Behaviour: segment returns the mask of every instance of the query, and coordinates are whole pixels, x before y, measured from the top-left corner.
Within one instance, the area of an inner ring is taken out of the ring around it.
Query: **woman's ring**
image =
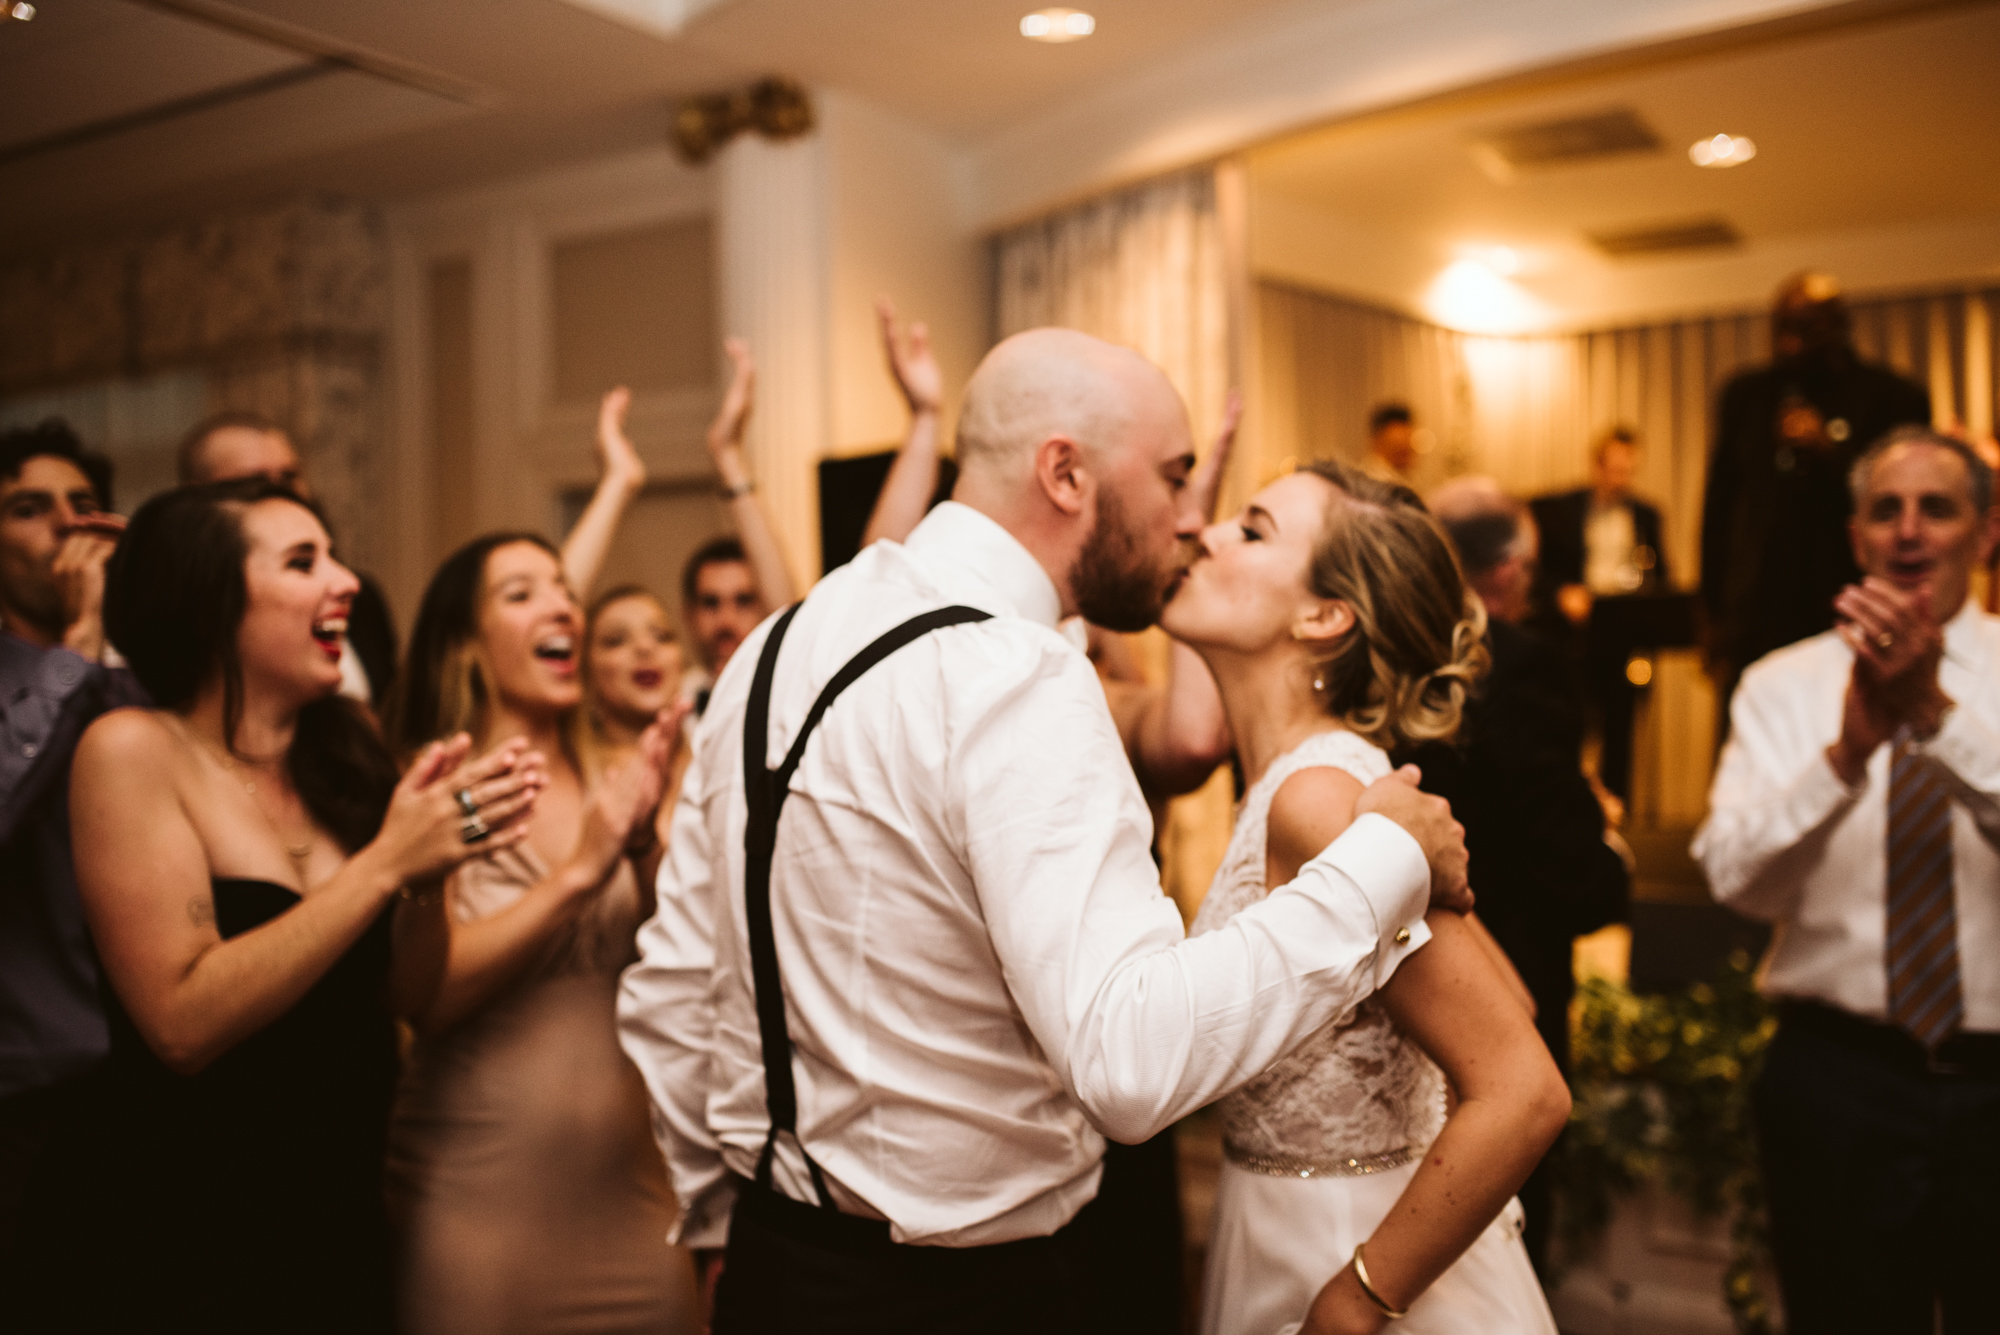
[[[461,824],[461,836],[464,843],[468,845],[479,843],[489,837],[491,829],[476,812],[463,820]]]
[[[472,795],[471,789],[467,787],[455,791],[454,796],[463,814],[468,822],[478,817],[478,805]]]
[[[1886,651],[1893,646],[1895,639],[1893,632],[1885,630],[1876,636],[1876,643],[1879,648]]]

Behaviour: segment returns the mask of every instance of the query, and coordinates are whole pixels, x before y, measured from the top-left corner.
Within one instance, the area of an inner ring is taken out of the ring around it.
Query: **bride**
[[[1566,1087],[1531,1023],[1531,1000],[1477,919],[1433,911],[1423,947],[1410,953],[1379,993],[1222,1101],[1225,1155],[1207,1264],[1204,1335],[1375,1331],[1397,1316],[1401,1331],[1555,1335],[1554,1323],[1521,1242],[1517,1189],[1561,1129],[1569,1108]],[[1204,658],[1219,685],[1248,786],[1230,845],[1192,930],[1212,930],[1295,873],[1350,823],[1362,788],[1392,769],[1384,749],[1453,734],[1468,687],[1484,667],[1483,618],[1439,529],[1412,492],[1321,462],[1267,485],[1240,516],[1205,529],[1199,554],[1161,623]]]

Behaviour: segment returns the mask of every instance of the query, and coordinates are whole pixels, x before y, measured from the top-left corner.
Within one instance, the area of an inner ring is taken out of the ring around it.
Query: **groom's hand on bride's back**
[[[1407,765],[1368,786],[1357,801],[1356,816],[1374,811],[1404,828],[1420,845],[1432,872],[1431,907],[1467,913],[1474,905],[1467,878],[1468,859],[1463,826],[1454,819],[1447,800],[1418,790],[1420,771],[1414,765]]]

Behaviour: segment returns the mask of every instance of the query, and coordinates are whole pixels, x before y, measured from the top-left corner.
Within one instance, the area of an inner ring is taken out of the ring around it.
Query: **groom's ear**
[[[1050,435],[1036,448],[1033,459],[1034,479],[1047,500],[1061,513],[1072,516],[1081,514],[1085,509],[1090,478],[1083,447],[1073,439],[1062,435]]]
[[[1352,606],[1342,599],[1324,599],[1313,604],[1298,617],[1293,626],[1292,637],[1316,654],[1330,654],[1355,630],[1357,620]]]

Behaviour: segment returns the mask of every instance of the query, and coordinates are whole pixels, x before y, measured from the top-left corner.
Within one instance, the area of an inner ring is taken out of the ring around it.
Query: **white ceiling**
[[[968,139],[1079,96],[1107,80],[1212,39],[1247,17],[1297,0],[1094,0],[1099,30],[1089,41],[1055,47],[1023,40],[1016,29],[1029,0],[250,0],[41,0],[33,23],[0,22],[0,245],[24,246],[85,231],[115,230],[295,189],[324,189],[378,199],[443,188],[661,142],[674,100],[775,72],[856,93],[953,139]]]
[[[1503,91],[1458,98],[1302,135],[1254,154],[1260,267],[1273,274],[1442,316],[1432,284],[1446,264],[1506,246],[1520,258],[1518,308],[1494,312],[1496,329],[1576,325],[1634,313],[1733,304],[1803,264],[1845,261],[1856,286],[1892,287],[2000,273],[2000,108],[1993,77],[2000,52],[2000,5],[1978,3]],[[1614,108],[1631,108],[1661,136],[1665,149],[1519,173],[1504,184],[1482,170],[1467,145],[1484,132]],[[1709,218],[1725,218],[1746,238],[1741,248],[1619,260],[1596,252],[1584,235]],[[1696,168],[1685,154],[1692,141],[1719,132],[1749,135],[1760,149],[1754,161],[1726,170]]]

